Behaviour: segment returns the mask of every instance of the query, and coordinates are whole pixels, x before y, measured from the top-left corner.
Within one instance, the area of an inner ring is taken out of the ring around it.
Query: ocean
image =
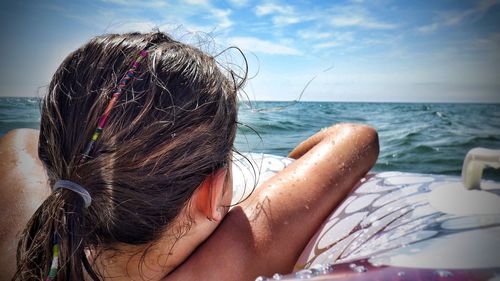
[[[373,170],[375,172],[388,171],[400,171],[422,173],[453,175],[460,175],[463,159],[469,149],[476,147],[500,149],[500,104],[444,104],[422,103],[361,103],[317,102],[268,102],[258,101],[240,103],[239,118],[240,125],[235,145],[240,152],[262,152],[284,156],[299,143],[322,128],[341,122],[351,122],[368,124],[378,129],[381,148],[380,156]],[[14,98],[0,97],[0,136],[15,128],[39,128],[39,98]],[[486,169],[483,177],[500,181],[500,170]]]

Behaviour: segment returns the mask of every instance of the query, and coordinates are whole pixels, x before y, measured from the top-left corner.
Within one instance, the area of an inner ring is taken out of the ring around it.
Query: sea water
[[[453,175],[460,175],[463,160],[468,150],[474,147],[482,147],[500,150],[500,104],[443,104],[421,103],[353,103],[323,102],[260,102],[241,102],[239,112],[239,127],[235,147],[242,152],[262,152],[284,156],[302,141],[322,128],[341,122],[365,123],[378,129],[381,148],[381,153],[374,168],[374,172],[389,171],[399,171]],[[40,120],[40,101],[36,98],[12,98],[0,97],[0,136],[15,128],[38,128]],[[500,181],[500,170],[486,169],[484,177]]]

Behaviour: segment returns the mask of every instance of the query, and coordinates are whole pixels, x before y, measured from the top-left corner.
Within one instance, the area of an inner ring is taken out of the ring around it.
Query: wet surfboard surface
[[[357,187],[330,215],[309,242],[297,262],[293,273],[282,275],[278,272],[275,276],[259,277],[261,280],[378,280],[500,280],[500,183],[489,181],[482,181],[481,190],[468,190],[464,188],[459,177],[395,172],[385,172],[369,175],[361,180]],[[272,155],[250,153],[236,159],[233,167],[234,185],[235,189],[233,200],[238,201],[245,197],[252,188],[278,172],[294,160]]]

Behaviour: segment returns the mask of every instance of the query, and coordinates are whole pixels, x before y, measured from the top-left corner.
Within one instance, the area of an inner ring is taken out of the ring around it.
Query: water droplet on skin
[[[436,270],[436,274],[440,277],[444,278],[448,277],[452,277],[453,275],[453,273],[449,271],[445,270]]]
[[[268,279],[267,278],[263,276],[260,276],[256,278],[255,281],[267,281]]]
[[[282,276],[281,274],[277,273],[273,275],[273,279],[276,280],[281,280]]]
[[[310,269],[317,275],[322,274],[326,274],[333,271],[333,265],[329,263],[328,263],[324,265],[319,264],[313,265]]]
[[[360,265],[358,266],[354,266],[356,267],[352,268],[353,271],[358,273],[362,273],[367,271],[367,268],[364,266]]]
[[[349,266],[349,268],[351,268],[352,269],[356,267],[356,264],[355,263],[351,263]]]
[[[325,273],[331,272],[335,269],[334,268],[333,264],[329,263],[325,264],[323,268],[324,268]]]
[[[305,279],[313,277],[313,272],[311,270],[307,269],[302,269],[304,270],[297,271],[294,276],[300,279]]]

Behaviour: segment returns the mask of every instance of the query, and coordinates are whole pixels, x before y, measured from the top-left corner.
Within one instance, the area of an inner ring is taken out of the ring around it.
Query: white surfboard
[[[303,279],[320,280],[440,280],[445,277],[449,280],[494,280],[500,276],[500,184],[492,181],[482,181],[480,190],[469,190],[464,187],[459,177],[396,172],[384,172],[370,175],[360,181],[358,186],[334,211],[325,221],[303,251],[295,266],[295,272],[287,275],[276,274],[273,278],[260,277],[260,280],[299,280]],[[291,159],[272,155],[251,153],[244,155],[252,164],[240,157],[236,159],[233,167],[234,179],[234,203],[246,197],[253,187],[264,181],[291,163]]]

